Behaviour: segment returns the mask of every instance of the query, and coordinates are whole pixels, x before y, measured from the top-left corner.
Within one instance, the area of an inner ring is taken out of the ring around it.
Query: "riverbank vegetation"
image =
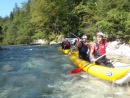
[[[3,17],[5,18],[0,17],[0,44],[5,44],[3,45],[11,44],[9,45],[24,44],[28,44],[33,41],[37,39],[45,39],[50,41],[54,40],[57,41],[59,35],[62,35],[66,37],[74,37],[68,32],[71,32],[78,36],[80,36],[83,34],[87,34],[91,41],[93,37],[97,31],[101,31],[105,33],[107,36],[108,40],[114,40],[118,38],[123,39],[124,42],[130,43],[130,33],[129,35],[130,29],[130,1],[128,0],[28,0],[28,2],[24,2],[23,1],[21,9],[17,4],[14,5],[14,9],[10,14],[10,16]]]

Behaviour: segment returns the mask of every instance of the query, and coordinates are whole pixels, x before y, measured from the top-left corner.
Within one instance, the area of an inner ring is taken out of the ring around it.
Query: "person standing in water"
[[[93,62],[94,62],[99,65],[103,65],[109,67],[113,67],[113,66],[106,57],[107,56],[104,56],[101,58],[97,60],[97,58],[105,54],[106,52],[106,47],[108,46],[108,42],[106,42],[104,38],[105,38],[105,34],[101,32],[98,32],[97,35],[96,40],[97,38],[97,42],[94,43],[91,48],[90,53],[90,57],[92,61]]]
[[[85,35],[82,36],[82,41],[79,41],[79,37],[78,40],[76,43],[76,46],[79,52],[79,58],[90,62],[89,55],[88,56],[88,51],[90,47],[90,45],[87,40],[87,36]]]

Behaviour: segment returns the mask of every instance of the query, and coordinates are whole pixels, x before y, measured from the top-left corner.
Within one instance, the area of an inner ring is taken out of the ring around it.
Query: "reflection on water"
[[[100,98],[129,98],[130,94],[130,88],[129,84],[119,85],[115,85],[111,83],[107,82],[91,76],[84,72],[77,74],[72,75],[68,73],[76,67],[70,62],[69,57],[70,56],[65,56],[59,52],[57,51],[58,46],[57,45],[54,45],[50,46],[5,46],[11,49],[8,51],[1,51],[0,54],[0,98]]]

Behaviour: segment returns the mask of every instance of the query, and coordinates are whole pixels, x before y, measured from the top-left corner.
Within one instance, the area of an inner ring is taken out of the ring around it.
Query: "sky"
[[[29,0],[0,0],[0,17],[4,18],[5,16],[9,16],[11,11],[13,11],[13,9],[16,2],[20,8],[22,6],[21,3],[23,2],[27,2]]]

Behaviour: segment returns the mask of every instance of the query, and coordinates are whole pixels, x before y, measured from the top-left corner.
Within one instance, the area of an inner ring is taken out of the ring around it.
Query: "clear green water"
[[[58,45],[53,45],[51,46],[3,46],[5,47],[10,49],[11,50],[0,51],[0,98],[129,98],[130,96],[130,88],[129,84],[119,85],[118,86],[91,76],[84,72],[77,74],[72,75],[68,73],[75,68],[77,67],[73,65],[69,59],[69,56],[66,56],[59,52],[58,51]]]

